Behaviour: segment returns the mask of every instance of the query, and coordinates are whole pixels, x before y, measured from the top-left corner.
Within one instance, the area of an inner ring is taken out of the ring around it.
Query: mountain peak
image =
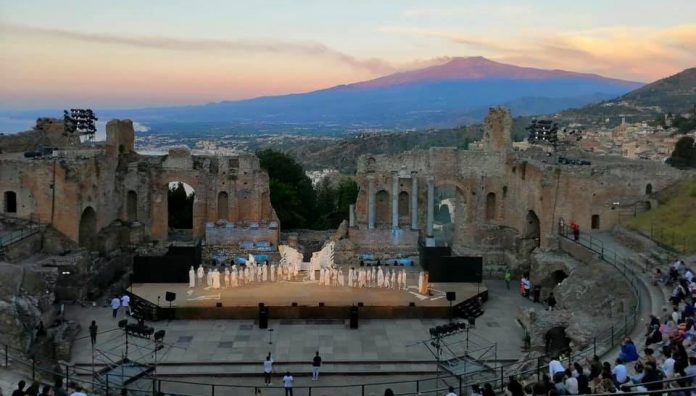
[[[541,80],[566,77],[581,77],[599,80],[611,80],[597,75],[585,74],[560,70],[549,70],[518,66],[497,62],[481,56],[473,56],[471,57],[455,57],[444,63],[416,70],[400,72],[375,79],[350,85],[351,87],[364,88],[372,88],[413,84],[438,81],[458,81],[494,79],[525,80]],[[612,80],[620,83],[634,83],[618,80]]]

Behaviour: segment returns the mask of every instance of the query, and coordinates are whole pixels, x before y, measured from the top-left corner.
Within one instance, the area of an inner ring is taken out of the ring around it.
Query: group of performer
[[[205,270],[201,264],[196,271],[191,265],[189,272],[189,288],[200,286],[213,289],[217,289],[242,286],[253,283],[269,282],[274,282],[277,280],[283,280],[287,281],[295,279],[298,275],[297,269],[290,266],[273,265],[266,262],[262,264],[253,263],[243,266],[234,265],[230,267],[225,267],[223,271],[213,268]]]
[[[267,262],[260,264],[254,262],[243,266],[234,265],[220,270],[216,267],[206,270],[201,264],[196,271],[192,265],[189,271],[189,288],[200,287],[215,289],[244,286],[248,284],[257,283],[294,280],[298,278],[300,268],[289,265],[272,265]],[[359,288],[387,288],[404,290],[408,289],[406,270],[390,268],[385,270],[381,267],[374,266],[363,268],[350,268],[346,277],[343,269],[334,267],[320,269],[318,283],[325,286],[345,286]],[[309,281],[315,281],[315,271],[309,270]]]

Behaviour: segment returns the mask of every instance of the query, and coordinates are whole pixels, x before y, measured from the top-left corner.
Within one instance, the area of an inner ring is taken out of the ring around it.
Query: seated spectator
[[[663,340],[663,336],[658,326],[653,326],[650,332],[648,333],[645,344],[646,346],[649,345],[657,343],[661,343]]]
[[[639,355],[637,351],[636,347],[630,337],[626,337],[621,345],[621,349],[619,354],[619,358],[623,362],[628,363],[636,361],[639,359]]]
[[[614,383],[617,387],[627,382],[628,380],[628,372],[626,368],[622,359],[617,357],[616,363],[612,371],[612,379]]]
[[[640,384],[644,375],[644,367],[642,363],[641,362],[637,362],[634,366],[634,368],[635,374],[631,375],[630,377],[631,383],[636,384]]]
[[[661,367],[662,373],[663,373],[665,378],[671,378],[674,374],[674,369],[675,361],[672,357],[670,352],[665,353],[665,360],[662,365]]]
[[[660,390],[664,387],[662,383],[654,383],[663,379],[663,377],[661,373],[656,367],[653,363],[646,364],[644,369],[645,375],[643,376],[641,384],[643,384],[648,391],[655,391]]]

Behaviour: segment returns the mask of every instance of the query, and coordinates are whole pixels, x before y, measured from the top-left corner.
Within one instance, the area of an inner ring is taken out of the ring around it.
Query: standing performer
[[[375,266],[373,266],[371,270],[371,283],[370,287],[377,287],[378,275],[377,267]],[[369,267],[368,270],[369,271],[370,271]]]
[[[197,273],[198,285],[201,286],[203,285],[204,270],[202,266],[203,265],[199,265],[198,270],[197,268]]]
[[[220,274],[217,268],[215,268],[212,274],[213,285],[213,289],[218,290],[220,289]]]
[[[189,272],[189,288],[194,288],[195,286],[195,278],[196,276],[193,265],[192,267],[191,265]]]
[[[338,283],[341,287],[345,286],[345,279],[344,274],[342,269],[339,269],[338,276]]]
[[[394,269],[390,269],[390,286],[392,289],[396,288],[396,272]]]
[[[348,286],[351,287],[353,286],[353,278],[352,280],[353,272],[353,267],[350,267],[348,273]]]
[[[377,287],[382,288],[384,285],[384,274],[381,267],[379,267],[377,273]]]
[[[268,280],[268,267],[267,263],[263,265],[262,274],[262,278],[263,282],[267,282]]]
[[[387,270],[385,275],[384,280],[383,287],[386,288],[390,288],[390,279],[389,270]]]
[[[228,267],[226,267],[225,270],[225,288],[229,288],[231,285],[231,275],[230,271]]]

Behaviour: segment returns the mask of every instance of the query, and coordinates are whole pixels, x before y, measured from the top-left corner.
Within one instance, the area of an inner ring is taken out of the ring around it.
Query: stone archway
[[[497,211],[496,204],[497,206],[496,198],[496,194],[492,192],[487,194],[486,198],[485,213],[485,217],[486,221],[494,221],[497,216]]]
[[[193,238],[194,218],[194,206],[196,193],[194,189],[190,184],[180,181],[167,182],[167,213],[168,239],[173,240],[189,240]]]
[[[78,242],[80,246],[84,247],[90,250],[96,250],[97,246],[97,220],[95,211],[90,205],[84,209],[81,215],[79,226]]]
[[[405,191],[401,191],[398,196],[398,207],[399,225],[406,225],[410,224],[410,206],[409,193]]]
[[[129,190],[127,194],[126,201],[126,207],[127,221],[134,222],[138,220],[138,207],[137,194],[134,190]]]
[[[227,192],[223,192],[218,193],[217,204],[217,216],[218,220],[229,220],[229,200]]]
[[[375,200],[375,205],[376,213],[375,221],[377,225],[391,225],[391,204],[390,197],[389,193],[385,190],[381,190],[376,193]]]
[[[534,241],[534,248],[539,247],[540,245],[540,222],[538,217],[533,210],[529,210],[526,217],[526,223],[524,235],[524,239],[530,240]]]

